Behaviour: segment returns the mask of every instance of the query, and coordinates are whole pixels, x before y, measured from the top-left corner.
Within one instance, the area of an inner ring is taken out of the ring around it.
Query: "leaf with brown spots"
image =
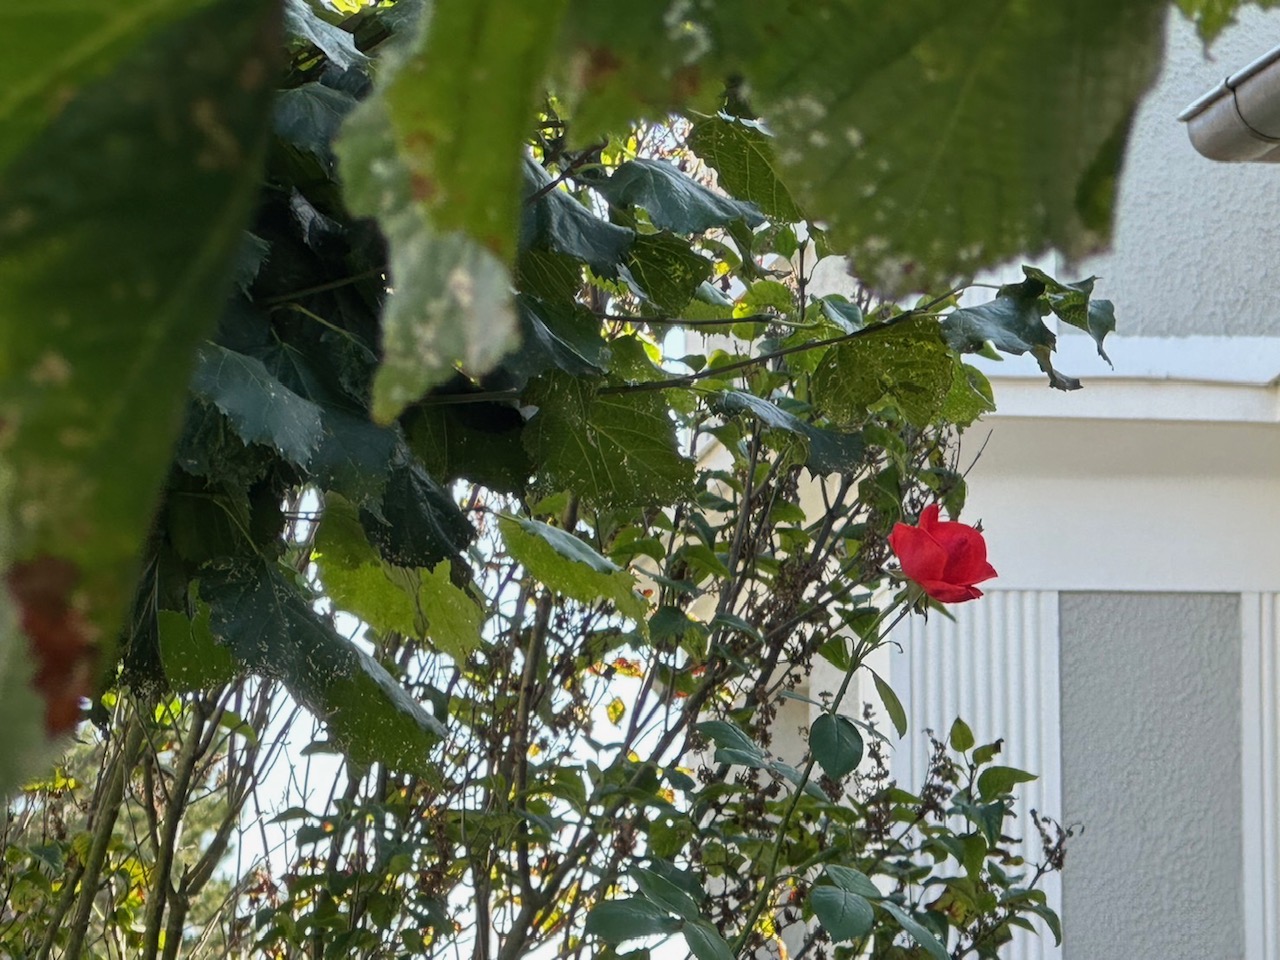
[[[36,669],[32,683],[45,702],[45,729],[50,737],[71,732],[80,716],[80,698],[90,696],[95,656],[94,628],[74,605],[74,592],[79,576],[75,565],[61,558],[42,556],[32,560],[14,565],[6,575],[8,587],[19,608],[21,627],[27,638]]]
[[[6,424],[0,454],[11,471],[11,558],[27,564],[15,573],[21,585],[34,576],[39,598],[28,613],[57,662],[76,661],[74,651],[61,648],[71,609],[47,603],[63,576],[42,559],[56,557],[79,573],[75,616],[87,619],[104,645],[116,636],[134,586],[136,564],[171,460],[196,346],[210,332],[228,290],[247,217],[261,179],[261,161],[268,136],[274,65],[280,50],[278,3],[267,0],[214,0],[152,35],[111,70],[66,101],[57,117],[10,162],[0,183],[0,419]],[[42,681],[59,697],[58,722],[65,723],[78,686],[47,673]]]

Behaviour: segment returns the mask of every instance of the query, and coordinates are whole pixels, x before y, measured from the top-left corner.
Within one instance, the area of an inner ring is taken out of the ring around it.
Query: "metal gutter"
[[[1197,151],[1211,159],[1230,162],[1280,162],[1280,47],[1276,47],[1228,77],[1179,113],[1178,120],[1187,123],[1190,138]]]

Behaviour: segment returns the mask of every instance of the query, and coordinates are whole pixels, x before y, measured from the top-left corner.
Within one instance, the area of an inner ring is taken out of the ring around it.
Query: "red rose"
[[[987,550],[983,536],[978,530],[964,523],[939,520],[939,505],[931,504],[922,511],[917,527],[898,522],[888,538],[890,545],[900,560],[903,573],[922,588],[927,595],[944,603],[961,602],[981,597],[983,593],[973,585],[998,575],[987,559]]]

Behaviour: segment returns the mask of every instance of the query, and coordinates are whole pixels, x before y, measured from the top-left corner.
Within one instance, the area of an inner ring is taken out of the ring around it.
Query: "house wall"
[[[1068,845],[1068,871],[1063,888],[1064,960],[1125,960],[1138,955],[1168,960],[1237,960],[1243,956],[1240,707],[1241,620],[1239,595],[1193,593],[1065,593],[1060,595],[1063,821],[1083,827]]]

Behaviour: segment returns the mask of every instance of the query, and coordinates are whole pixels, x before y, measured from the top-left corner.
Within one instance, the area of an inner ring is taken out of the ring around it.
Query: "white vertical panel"
[[[902,701],[909,720],[908,735],[891,756],[893,775],[910,790],[923,782],[930,752],[925,729],[943,740],[957,715],[970,724],[979,745],[1003,737],[1005,741],[998,762],[1040,775],[1037,781],[1019,786],[1018,821],[1013,834],[1023,839],[1021,852],[1032,864],[1041,858],[1041,843],[1028,811],[1034,809],[1057,819],[1061,814],[1058,597],[1055,591],[992,590],[979,600],[950,607],[954,622],[941,616],[909,617],[894,631],[893,639],[902,644],[902,653],[892,654],[892,685]],[[1039,938],[1020,930],[1002,956],[1014,960],[1059,960],[1061,952],[1046,929]],[[1060,879],[1055,873],[1043,883],[1051,907],[1061,909]]]
[[[1243,872],[1245,960],[1274,960],[1280,940],[1280,819],[1280,771],[1277,766],[1277,743],[1280,738],[1280,713],[1277,709],[1277,649],[1280,644],[1280,595],[1273,593],[1244,593],[1241,597],[1242,654],[1241,663],[1242,866]]]

